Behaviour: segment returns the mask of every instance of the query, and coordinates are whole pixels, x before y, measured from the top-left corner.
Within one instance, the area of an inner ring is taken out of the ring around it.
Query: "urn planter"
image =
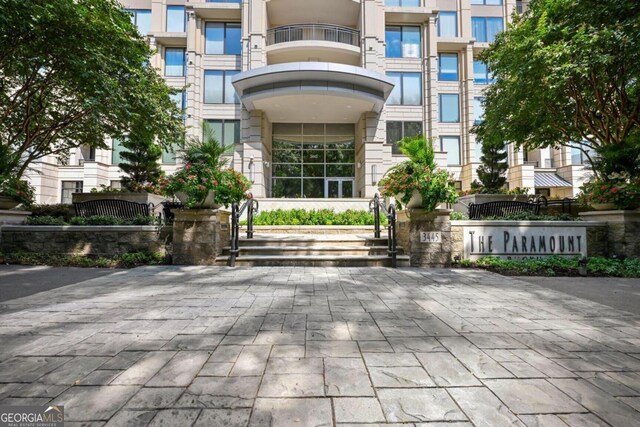
[[[8,196],[1,196],[0,194],[0,210],[8,210],[12,209],[16,207],[21,203]]]

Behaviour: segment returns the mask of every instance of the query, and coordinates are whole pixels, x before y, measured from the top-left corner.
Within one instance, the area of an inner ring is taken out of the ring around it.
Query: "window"
[[[474,108],[474,114],[475,118],[474,123],[478,124],[482,122],[484,119],[484,98],[482,97],[475,97],[473,106]]]
[[[241,55],[241,25],[237,23],[207,23],[205,29],[205,54],[216,54],[237,55]]]
[[[481,162],[482,152],[482,142],[476,139],[475,144],[475,161],[477,162]]]
[[[240,0],[206,0],[206,2],[217,3],[239,3],[242,1]]]
[[[453,11],[443,11],[439,13],[438,24],[438,36],[441,37],[452,38],[458,36],[457,25],[457,12]]]
[[[476,40],[478,42],[486,42],[490,43],[494,41],[497,34],[503,31],[503,18],[499,17],[472,17],[472,35]]]
[[[441,146],[441,151],[447,153],[447,165],[461,165],[460,148],[460,138],[457,136],[443,136],[440,138]]]
[[[137,27],[140,34],[145,35],[149,33],[151,28],[151,10],[141,9],[127,10],[131,15],[131,20],[133,24]]]
[[[578,147],[571,147],[571,164],[574,165],[583,165],[588,163],[588,158],[584,151]]]
[[[454,53],[439,53],[438,72],[438,79],[441,81],[456,81],[459,79],[458,72],[458,55]]]
[[[112,138],[112,151],[111,164],[116,166],[123,161],[122,160],[120,154],[125,149],[122,145],[121,140],[117,138]]]
[[[231,83],[232,77],[239,72],[235,70],[231,71],[207,70],[204,74],[204,103],[239,103],[239,99]]]
[[[240,142],[240,120],[207,120],[211,127],[214,135],[225,147],[230,145],[237,144]]]
[[[440,116],[440,122],[445,123],[456,123],[460,121],[459,104],[459,94],[439,94]]]
[[[184,112],[186,108],[186,95],[185,91],[183,91],[170,95],[170,99],[174,102],[178,109],[179,109]]]
[[[389,144],[393,144],[392,151],[393,154],[403,154],[399,149],[398,142],[406,137],[414,137],[423,134],[422,122],[412,121],[403,122],[401,121],[386,121],[387,129],[387,135],[386,142]]]
[[[176,151],[178,148],[177,144],[170,149],[163,149],[162,152],[161,162],[167,164],[176,164]],[[184,112],[186,109],[186,95],[185,91],[170,95],[170,97],[181,111],[183,111],[183,121],[185,118]]]
[[[420,7],[420,0],[385,0],[385,6],[392,7]]]
[[[185,77],[186,56],[186,52],[184,48],[165,48],[165,76],[170,77]]]
[[[186,32],[186,20],[185,7],[172,5],[173,6],[167,6],[166,25],[166,32]]]
[[[387,74],[394,82],[395,86],[387,101],[389,105],[422,105],[421,82],[421,73],[388,72]]]
[[[386,57],[399,58],[419,58],[420,56],[421,37],[420,32],[420,27],[412,26],[387,26],[385,31],[386,51]]]
[[[493,76],[491,74],[486,64],[479,60],[474,60],[473,66],[474,74],[474,84],[480,84],[484,85],[489,84],[494,82]]]
[[[83,190],[83,181],[62,181],[61,203],[64,204],[72,204],[72,193],[81,193]]]
[[[502,0],[471,0],[471,4],[474,5],[502,5]]]

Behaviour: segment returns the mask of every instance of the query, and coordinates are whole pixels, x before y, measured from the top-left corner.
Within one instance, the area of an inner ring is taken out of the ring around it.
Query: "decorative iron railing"
[[[327,24],[296,24],[272,28],[267,31],[267,45],[271,45],[288,42],[314,40],[319,41],[327,41],[347,44],[360,47],[360,32],[351,28]]]
[[[247,239],[252,239],[254,234],[253,227],[253,215],[258,213],[259,205],[258,201],[252,198],[248,200],[240,207],[237,202],[232,204],[231,220],[230,253],[228,261],[228,265],[231,267],[235,267],[235,261],[239,254],[239,224],[241,215],[247,210]]]
[[[397,268],[397,250],[396,219],[396,211],[395,204],[390,204],[388,208],[380,198],[377,192],[373,199],[369,203],[369,208],[370,212],[373,212],[375,221],[374,228],[374,238],[381,238],[380,210],[387,216],[388,222],[387,231],[388,229],[388,247],[387,251],[388,255],[391,259],[391,264],[392,268]]]

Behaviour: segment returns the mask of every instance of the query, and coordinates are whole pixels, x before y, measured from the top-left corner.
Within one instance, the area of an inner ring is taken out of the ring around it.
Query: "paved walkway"
[[[636,278],[615,278],[593,277],[546,277],[533,276],[529,277],[519,277],[519,279],[547,288],[552,289],[581,298],[583,298],[603,304],[617,309],[631,312],[640,315],[640,279]]]
[[[458,427],[481,426],[640,426],[640,316],[509,278],[479,271],[343,268],[241,268],[144,267],[6,302],[0,308],[0,405],[64,403],[69,426],[82,425],[133,426],[137,425],[170,426],[328,426],[360,423]]]
[[[43,266],[0,265],[0,302],[22,297],[76,283],[90,279],[107,275],[119,271],[115,269],[93,268],[55,267]]]

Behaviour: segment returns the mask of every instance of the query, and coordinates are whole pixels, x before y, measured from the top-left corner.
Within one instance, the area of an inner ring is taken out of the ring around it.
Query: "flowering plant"
[[[161,178],[158,183],[159,188],[166,194],[171,195],[182,193],[186,194],[185,207],[190,208],[201,208],[212,190],[214,203],[228,207],[231,203],[239,202],[245,198],[251,184],[242,174],[226,167],[227,159],[222,157],[229,147],[225,147],[217,140],[211,127],[205,122],[203,126],[204,137],[201,141],[193,138],[183,151],[183,157],[186,163],[182,168],[168,178]]]
[[[578,201],[585,205],[612,203],[619,209],[633,209],[640,206],[640,179],[631,177],[628,173],[613,173],[605,180],[597,178],[587,182],[581,187],[581,191],[578,197]]]
[[[452,203],[456,201],[457,194],[449,175],[445,170],[437,170],[434,160],[433,146],[431,141],[420,136],[415,138],[406,138],[400,141],[400,150],[410,159],[392,167],[378,184],[382,195],[386,197],[391,196],[395,197],[399,209],[408,204],[415,192],[419,193],[422,199],[422,208],[429,212],[434,210],[442,202]]]
[[[29,182],[14,178],[8,178],[2,177],[0,180],[0,195],[8,197],[26,206],[31,206],[34,202],[34,188]]]

